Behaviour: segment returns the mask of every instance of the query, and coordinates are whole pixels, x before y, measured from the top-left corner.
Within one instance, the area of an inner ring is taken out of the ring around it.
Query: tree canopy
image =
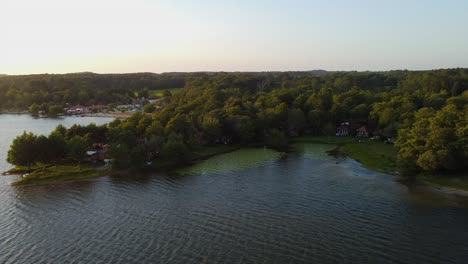
[[[157,76],[173,80],[180,77],[185,85],[181,91],[158,101],[158,107],[147,106],[144,113],[139,112],[124,120],[116,120],[104,128],[75,126],[69,129],[58,129],[67,142],[75,136],[87,136],[93,142],[105,142],[110,144],[114,158],[122,164],[131,164],[131,155],[147,160],[159,157],[180,162],[186,161],[189,152],[205,144],[238,144],[261,143],[277,148],[284,148],[288,138],[305,134],[335,134],[337,126],[344,121],[367,126],[371,134],[383,138],[398,138],[396,146],[399,150],[400,165],[407,171],[458,171],[466,169],[468,132],[467,111],[468,69],[448,69],[443,70],[415,72],[407,71],[373,72],[333,72],[317,74],[312,72],[219,73],[207,73]],[[122,80],[116,86],[104,85],[108,91],[114,91],[117,98],[142,87],[151,89],[155,86],[131,85],[127,88],[122,83],[129,84],[126,76],[120,78],[110,75],[105,78]],[[35,93],[37,89],[21,90],[0,88],[0,96],[7,96],[9,104],[15,104],[25,96],[13,97],[25,91]],[[96,91],[83,92],[75,79],[71,88],[62,91],[78,93],[77,98],[97,98]],[[39,82],[33,87],[50,87],[48,82]],[[138,84],[138,78],[150,78],[145,74],[133,76]],[[101,77],[92,75],[91,79],[98,83]],[[59,97],[54,103],[63,102],[65,97]],[[22,158],[21,164],[28,163],[28,159]],[[0,84],[9,83],[0,79]]]

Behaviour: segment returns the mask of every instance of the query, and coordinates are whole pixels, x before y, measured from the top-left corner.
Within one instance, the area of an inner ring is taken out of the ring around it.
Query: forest
[[[27,75],[0,75],[0,111],[24,111],[33,106],[45,111],[61,109],[68,105],[74,105],[79,104],[83,105],[106,104],[124,104],[129,103],[136,97],[148,97],[149,91],[161,89],[182,88],[185,83],[185,74],[172,73],[160,74],[147,73],[115,74],[74,73],[72,74],[49,74]]]
[[[0,77],[0,96],[4,109],[28,107],[32,103],[42,103],[63,104],[67,102],[82,103],[102,103],[123,100],[135,93],[156,88],[171,88],[179,85],[184,87],[179,93],[158,102],[160,107],[137,113],[124,120],[116,120],[106,126],[73,127],[69,129],[60,127],[48,137],[42,138],[26,133],[14,140],[8,158],[11,163],[25,166],[39,162],[69,160],[78,161],[85,158],[85,149],[93,144],[107,144],[111,147],[109,153],[116,168],[143,167],[148,161],[183,163],[189,159],[190,153],[200,147],[224,144],[260,144],[279,149],[287,149],[290,138],[305,135],[335,135],[337,126],[344,122],[366,126],[371,136],[377,136],[381,139],[396,139],[395,146],[398,150],[398,162],[401,173],[411,175],[422,172],[435,173],[453,173],[466,172],[468,155],[468,69],[447,69],[428,71],[350,72],[275,72],[253,73],[197,73],[158,75],[145,74],[123,75],[94,75],[57,77],[45,76]],[[55,143],[48,146],[57,146],[57,152],[50,147],[48,154],[42,156],[40,161],[32,154],[28,155],[24,149],[41,149],[36,146],[48,140]]]

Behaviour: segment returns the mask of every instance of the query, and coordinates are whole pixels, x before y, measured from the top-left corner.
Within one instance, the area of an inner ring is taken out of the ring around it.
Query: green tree
[[[250,117],[246,116],[241,116],[237,115],[235,116],[229,117],[228,121],[231,125],[231,131],[233,132],[234,136],[238,138],[240,142],[245,143],[251,142],[254,139],[255,135],[255,128],[256,130],[255,122]]]
[[[177,163],[181,163],[187,161],[188,159],[189,152],[187,147],[185,144],[181,135],[172,133],[173,134],[170,134],[167,140],[164,144],[162,150],[162,157],[168,160],[173,161]]]
[[[38,136],[35,143],[35,147],[37,154],[36,161],[45,164],[50,162],[52,158],[53,154],[53,150],[50,145],[49,143],[49,139],[45,136],[43,135],[39,135],[41,136]]]
[[[303,111],[299,109],[290,109],[288,113],[288,128],[290,131],[294,131],[296,133],[301,133],[303,129],[304,129],[306,125],[306,121],[305,116]]]
[[[52,105],[50,106],[49,107],[47,113],[51,116],[55,116],[63,113],[64,111],[62,107],[58,105]]]
[[[80,167],[81,163],[84,158],[86,158],[86,153],[88,146],[88,141],[85,137],[79,136],[73,136],[67,143],[67,157],[72,160],[77,162],[78,163],[78,167]]]
[[[467,123],[466,113],[468,108],[464,105],[459,105],[450,103],[439,111],[435,111],[429,108],[421,108],[415,115],[415,122],[410,128],[399,130],[399,137],[396,144],[399,149],[399,157],[404,171],[416,171],[420,170],[429,172],[442,171],[456,171],[468,167],[465,162],[468,158],[466,149],[468,148],[466,135],[463,131],[467,127]],[[449,102],[455,102],[455,100]]]
[[[268,146],[278,149],[283,150],[287,148],[288,142],[285,133],[277,129],[271,129],[266,136],[266,142]]]
[[[151,104],[146,104],[144,107],[144,112],[147,113],[152,113],[156,110],[156,106],[155,105],[150,103]]]
[[[222,131],[221,130],[221,126],[220,122],[218,118],[210,115],[206,115],[203,117],[202,124],[202,128],[207,138],[211,140],[215,140],[220,137]]]
[[[140,144],[133,147],[130,152],[130,167],[134,169],[138,169],[143,167],[145,165],[146,159],[146,151],[145,146],[144,146]]]
[[[130,167],[130,156],[131,150],[128,146],[128,145],[122,143],[118,143],[116,144],[112,144],[110,147],[110,152],[109,154],[112,159],[112,167],[118,169],[125,169]]]
[[[161,136],[161,138],[164,134],[164,129],[160,121],[158,120],[152,120],[151,124],[146,128],[145,135],[148,139],[149,138],[153,136]]]
[[[58,130],[53,131],[48,137],[47,145],[48,153],[48,161],[45,163],[57,162],[65,158],[66,154],[66,149],[67,143],[63,134]]]
[[[31,104],[29,108],[29,111],[33,116],[37,116],[38,115],[40,110],[39,106],[35,103]]]
[[[168,90],[164,90],[162,95],[164,96],[162,97],[171,97],[172,95],[172,93]]]
[[[24,132],[23,134],[15,138],[12,143],[8,152],[7,161],[15,165],[20,166],[27,166],[29,171],[31,166],[37,163],[39,155],[37,147],[37,136],[31,133]]]

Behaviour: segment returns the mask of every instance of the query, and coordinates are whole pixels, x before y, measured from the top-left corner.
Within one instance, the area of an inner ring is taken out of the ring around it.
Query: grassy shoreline
[[[399,175],[397,163],[397,149],[392,145],[385,144],[379,141],[365,141],[359,142],[355,139],[351,137],[319,136],[305,136],[292,139],[292,143],[314,143],[327,144],[339,146],[339,150],[335,149],[337,151],[359,162],[365,167],[374,170],[394,175]],[[418,184],[424,185],[430,187],[449,193],[456,193],[459,191],[464,192],[468,191],[468,175],[464,174],[455,174],[453,175],[418,175],[415,179]]]
[[[387,145],[383,143],[370,141],[358,142],[353,137],[313,136],[306,136],[292,139],[290,143],[311,143],[328,144],[338,146],[345,155],[360,162],[367,168],[388,173],[396,174],[396,149],[391,145]],[[20,185],[27,184],[45,184],[72,180],[89,179],[111,174],[125,172],[107,169],[104,174],[103,171],[98,171],[89,166],[85,170],[79,171],[74,170],[75,166],[71,165],[62,165],[62,170],[42,169],[39,167],[34,168],[34,172],[24,177],[14,184]],[[212,146],[205,146],[192,151],[186,165],[194,164],[198,161],[222,154],[237,150],[242,147],[239,145],[216,145]],[[152,171],[167,170],[180,164],[167,160],[160,159],[145,168],[146,171]],[[19,167],[9,171],[11,173],[25,173],[25,168]],[[63,168],[68,166],[68,169]]]
[[[366,168],[394,175],[399,175],[397,167],[397,149],[392,145],[388,145],[378,141],[358,141],[351,137],[317,136],[306,136],[292,139],[290,143],[310,143],[327,144],[337,146],[337,151],[359,162]],[[92,179],[108,175],[118,174],[126,171],[111,170],[110,168],[96,167],[89,165],[85,165],[80,168],[74,165],[68,165],[67,164],[58,166],[48,165],[35,166],[31,168],[32,172],[14,183],[14,185],[41,185],[57,183],[68,181]],[[421,175],[416,177],[417,183],[439,189],[445,188],[450,191],[457,190],[468,191],[468,175],[446,175],[442,176],[432,175]],[[191,153],[187,163],[182,165],[190,165],[208,158],[240,149],[241,145],[214,145],[201,147],[195,150]],[[146,171],[157,171],[168,170],[180,165],[171,161],[160,159],[145,168]],[[5,173],[4,175],[28,173],[27,168],[23,167],[17,167]]]
[[[12,184],[15,185],[45,185],[69,181],[91,179],[96,178],[110,174],[110,169],[102,168],[98,168],[88,165],[84,165],[79,167],[74,165],[54,165],[52,166],[46,166],[42,168],[34,170],[34,171],[26,175],[17,181]]]
[[[29,170],[25,167],[17,167],[10,170],[3,175],[25,174],[25,173],[31,172],[12,184],[14,185],[41,185],[54,184],[68,181],[85,180],[93,179],[105,176],[121,173],[125,171],[113,170],[102,166],[98,167],[86,164],[79,167],[75,165],[64,164],[60,165],[43,165],[31,167]],[[203,159],[222,154],[234,151],[241,147],[237,145],[219,145],[215,146],[208,146],[197,149],[191,155],[187,164],[191,164]],[[165,160],[158,160],[155,164],[147,167],[144,169],[155,171],[169,169],[179,164]]]
[[[385,144],[380,141],[361,140],[360,142],[354,138],[350,137],[322,136],[305,136],[292,139],[291,143],[315,143],[335,145],[340,147],[340,153],[353,159],[361,163],[366,168],[391,174],[398,174],[397,163],[397,149],[392,145]]]
[[[460,190],[468,192],[468,176],[465,172],[465,174],[443,175],[422,175],[417,178],[424,184],[428,185],[437,189],[446,189],[450,191],[456,190]]]

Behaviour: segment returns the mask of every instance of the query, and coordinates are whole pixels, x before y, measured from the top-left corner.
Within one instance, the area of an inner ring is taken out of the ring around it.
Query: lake
[[[103,177],[95,180],[47,186],[14,187],[9,184],[17,178],[13,176],[0,177],[0,263],[468,263],[468,202],[465,198],[400,184],[393,176],[368,170],[351,159],[337,160],[324,154],[328,147],[320,144],[295,145],[297,152],[285,156],[268,149],[245,149],[211,158],[189,167],[181,168],[169,173],[140,174],[117,177]],[[2,139],[7,128],[15,126],[15,131],[29,130],[49,132],[57,123],[48,119],[21,121],[22,127],[17,129],[14,120],[0,116]],[[84,121],[79,118],[71,120],[67,118],[61,122]]]

